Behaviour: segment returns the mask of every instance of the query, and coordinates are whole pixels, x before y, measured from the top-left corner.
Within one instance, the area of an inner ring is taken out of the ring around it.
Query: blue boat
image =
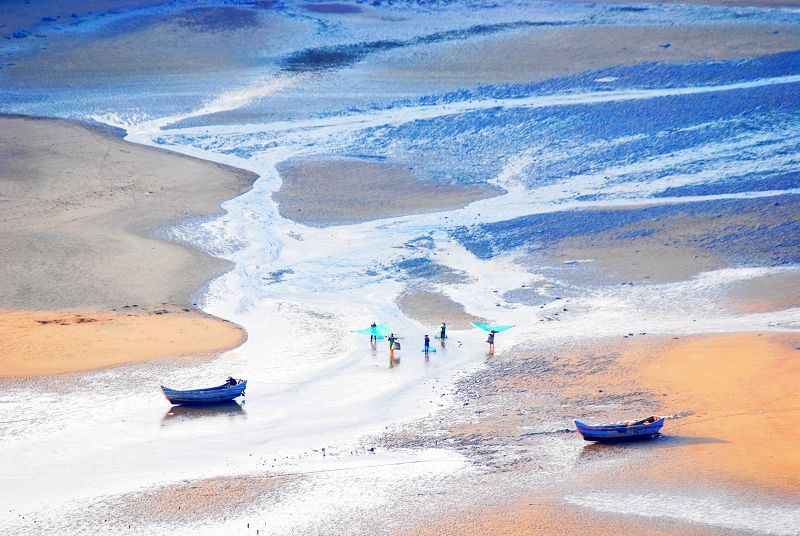
[[[660,435],[660,431],[665,421],[665,417],[652,416],[642,420],[616,424],[593,426],[582,423],[576,420],[575,423],[578,431],[586,441],[604,442],[608,443],[626,441],[638,440],[654,438]]]
[[[184,391],[171,389],[162,385],[161,388],[164,395],[170,403],[178,405],[186,405],[213,404],[232,400],[240,396],[244,396],[247,383],[247,381],[243,380],[230,378],[225,384],[214,387]]]

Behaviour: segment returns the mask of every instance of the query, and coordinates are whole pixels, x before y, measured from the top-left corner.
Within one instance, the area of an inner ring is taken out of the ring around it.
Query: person
[[[226,387],[232,387],[238,384],[237,380],[232,377],[229,376],[225,384]]]
[[[392,358],[394,357],[395,343],[397,341],[397,337],[392,332],[387,339],[389,343],[390,357]]]
[[[443,322],[441,325],[440,332],[440,339],[445,339],[446,337],[446,323]]]
[[[424,337],[424,351],[425,353],[429,353],[430,349],[430,339],[428,335],[426,334]]]
[[[487,341],[489,344],[489,353],[492,354],[494,353],[494,342],[496,331],[492,329],[489,333]]]
[[[370,340],[371,343],[377,343],[377,336],[375,328],[377,327],[376,323],[374,321],[370,326],[372,331],[371,333]]]

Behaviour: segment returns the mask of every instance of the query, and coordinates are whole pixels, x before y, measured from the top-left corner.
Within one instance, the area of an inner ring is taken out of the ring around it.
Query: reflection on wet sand
[[[729,442],[718,438],[662,435],[656,438],[634,441],[605,444],[601,443],[594,443],[586,444],[580,452],[579,459],[583,461],[596,461],[621,456],[633,451],[682,447],[690,447],[695,445],[708,444],[728,443]]]
[[[228,401],[219,403],[196,406],[179,405],[173,406],[167,411],[162,419],[162,425],[171,421],[175,422],[183,420],[208,417],[213,417],[226,416],[229,418],[242,417],[246,417],[246,412],[241,404],[234,401]]]

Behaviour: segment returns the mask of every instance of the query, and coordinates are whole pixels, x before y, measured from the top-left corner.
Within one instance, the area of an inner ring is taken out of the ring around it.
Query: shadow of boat
[[[242,405],[234,401],[227,401],[218,403],[202,405],[177,405],[169,408],[162,419],[162,425],[168,422],[175,422],[194,419],[203,418],[225,417],[232,418],[242,417],[246,416],[246,412]]]
[[[628,442],[600,443],[596,442],[585,444],[581,450],[578,459],[582,461],[596,461],[619,457],[631,452],[647,450],[657,450],[705,444],[728,443],[724,440],[710,437],[665,435]]]

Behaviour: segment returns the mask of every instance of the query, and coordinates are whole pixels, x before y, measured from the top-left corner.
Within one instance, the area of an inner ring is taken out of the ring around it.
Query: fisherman
[[[236,386],[238,382],[237,381],[235,378],[229,376],[225,384],[226,387],[231,387]]]
[[[395,333],[390,333],[389,337],[387,339],[389,343],[389,347],[390,355],[391,358],[394,358],[395,342],[397,341],[397,337],[393,334]]]
[[[492,354],[494,353],[494,344],[495,334],[498,333],[494,330],[491,330],[488,335],[488,337],[487,341],[489,345],[489,353]]]
[[[370,342],[373,343],[377,343],[377,337],[376,330],[377,324],[374,322],[370,325],[371,331]]]
[[[430,349],[430,339],[428,335],[426,334],[424,337],[424,351],[426,354],[429,353]]]
[[[445,339],[446,337],[446,324],[444,321],[441,325],[440,332],[440,339]]]

